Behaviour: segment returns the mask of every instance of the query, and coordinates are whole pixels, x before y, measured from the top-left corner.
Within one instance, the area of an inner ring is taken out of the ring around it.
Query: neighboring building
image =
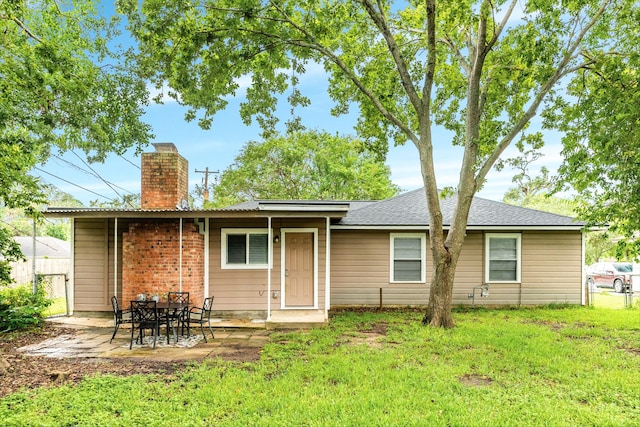
[[[36,273],[41,274],[69,274],[71,262],[70,242],[47,236],[38,236],[36,239],[35,261]],[[25,261],[18,261],[10,263],[12,270],[11,275],[16,284],[32,283],[33,279],[33,274],[34,240],[32,236],[18,236],[13,238],[20,247],[23,254],[27,260]]]
[[[105,312],[111,310],[110,297],[115,294],[126,303],[140,293],[164,293],[171,290],[189,291],[195,304],[210,295],[215,297],[214,308],[220,315],[260,318],[277,323],[289,315],[307,315],[309,319],[325,321],[330,307],[348,305],[418,305],[427,303],[432,269],[428,237],[428,213],[423,189],[415,190],[384,201],[255,201],[217,210],[190,210],[186,204],[188,192],[187,162],[171,144],[154,144],[156,152],[142,154],[142,178],[141,209],[49,208],[45,215],[73,218],[73,255],[72,281],[75,312]],[[481,300],[486,305],[530,305],[554,303],[583,304],[585,297],[583,287],[583,225],[570,218],[477,198],[472,205],[466,237],[455,279],[453,302],[457,304],[479,303],[477,288],[489,285],[489,296]],[[455,204],[455,196],[442,201],[445,228],[449,223]]]

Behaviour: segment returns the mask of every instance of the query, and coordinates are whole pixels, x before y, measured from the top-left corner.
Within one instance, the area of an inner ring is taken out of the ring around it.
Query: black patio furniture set
[[[153,337],[153,348],[155,349],[157,340],[160,335],[160,329],[165,327],[167,343],[170,344],[170,332],[173,336],[174,342],[178,342],[177,330],[183,337],[186,329],[187,337],[191,336],[191,328],[199,325],[202,334],[206,343],[208,341],[203,326],[207,326],[213,339],[215,338],[211,324],[211,314],[214,297],[205,298],[203,306],[190,306],[189,299],[189,292],[168,292],[166,302],[160,302],[153,300],[131,300],[129,309],[121,309],[116,296],[111,297],[114,315],[114,330],[110,343],[122,324],[131,324],[131,336],[129,349],[132,349],[135,335],[136,343],[142,343],[144,338],[144,330],[150,330]]]

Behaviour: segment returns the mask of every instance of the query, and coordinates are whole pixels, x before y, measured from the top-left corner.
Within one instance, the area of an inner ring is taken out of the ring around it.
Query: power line
[[[119,155],[119,157],[126,161],[138,169],[141,170],[141,167],[138,165],[134,163],[128,159],[121,155]]]
[[[74,168],[84,173],[93,177],[95,177],[104,181],[104,179],[96,173],[89,171],[88,171],[68,160],[56,155],[52,155],[54,158],[69,165]],[[114,183],[110,182],[107,183],[110,184],[119,189],[130,194],[134,194],[134,193],[122,187],[121,187]]]
[[[34,167],[34,169],[51,176],[62,181],[72,185],[86,191],[108,200],[112,202],[116,201],[115,200],[109,197],[103,195],[74,183],[58,176],[43,170],[37,167]]]
[[[0,222],[1,222],[7,225],[16,231],[20,232],[21,234],[22,230],[19,229],[12,224],[1,219],[0,218]],[[56,248],[36,238],[36,241],[43,245],[48,247],[54,250],[58,250],[60,248]],[[34,249],[34,254],[35,252],[35,247]]]
[[[126,202],[131,208],[134,208],[132,204],[126,200],[124,198],[112,185],[99,174],[83,159],[74,151],[72,150],[70,151],[79,159],[100,179],[108,186],[117,194],[119,198]]]

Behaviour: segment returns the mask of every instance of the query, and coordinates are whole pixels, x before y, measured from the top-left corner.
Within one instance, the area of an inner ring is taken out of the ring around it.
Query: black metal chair
[[[187,336],[190,336],[190,329],[192,324],[199,324],[206,343],[207,341],[206,335],[204,329],[204,324],[206,323],[213,339],[215,339],[214,333],[211,324],[211,315],[214,297],[209,297],[204,300],[203,307],[193,307],[190,309],[185,317],[183,325],[186,323],[187,331]]]
[[[171,308],[167,314],[167,319],[173,327],[173,321],[177,322],[178,329],[182,326],[186,317],[189,304],[189,292],[169,292],[167,295],[168,304],[169,304]]]
[[[168,325],[164,316],[159,316],[156,304],[156,301],[131,301],[132,327],[131,333],[130,348],[132,350],[133,339],[135,332],[138,331],[136,342],[143,343],[145,329],[151,330],[154,338],[153,343],[154,350],[156,346],[156,340],[160,333],[160,325]],[[169,344],[169,336],[167,332],[167,344]]]
[[[114,338],[121,324],[131,324],[132,320],[131,311],[127,309],[125,310],[120,309],[119,306],[118,301],[116,296],[113,296],[111,299],[114,315],[114,331],[110,341],[110,344]]]

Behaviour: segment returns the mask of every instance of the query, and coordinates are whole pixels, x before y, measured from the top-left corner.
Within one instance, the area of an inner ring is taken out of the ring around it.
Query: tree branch
[[[426,131],[430,134],[431,130],[430,121],[430,115],[431,97],[437,61],[436,42],[436,11],[435,0],[426,0],[427,38],[427,65],[425,73],[425,78],[423,86],[423,91],[422,100],[424,107],[424,111],[422,111],[426,121],[425,125],[428,125],[426,129],[421,129],[421,132]]]
[[[383,12],[382,6],[378,0],[378,12],[370,0],[361,0],[368,14],[383,36],[386,42],[399,74],[401,82],[409,99],[418,113],[422,110],[422,104],[420,99],[409,74],[407,64],[402,55],[395,39],[388,25]]]
[[[449,48],[457,59],[461,66],[465,71],[468,75],[471,71],[471,67],[464,57],[460,51],[453,43],[449,36],[446,36],[445,38],[437,40],[444,44],[449,47]]]
[[[369,90],[352,70],[332,51],[321,44],[316,39],[307,29],[300,26],[293,22],[279,6],[279,5],[272,1],[271,4],[283,17],[283,22],[291,26],[309,39],[311,42],[300,39],[290,39],[284,40],[277,36],[265,32],[248,29],[240,30],[250,33],[264,36],[270,38],[274,38],[286,44],[293,45],[314,50],[339,67],[358,89],[368,98],[369,98],[378,111],[388,120],[401,130],[411,141],[417,144],[419,139],[412,130],[401,121],[383,105],[377,97]]]
[[[600,6],[591,19],[578,35],[574,42],[566,52],[563,59],[556,69],[552,76],[547,80],[529,107],[517,122],[509,133],[501,140],[496,149],[489,157],[482,166],[475,177],[476,185],[482,185],[486,176],[495,163],[517,135],[536,114],[537,109],[548,93],[560,78],[585,66],[585,64],[569,68],[566,68],[575,56],[580,44],[589,31],[603,14],[610,0],[603,0]]]
[[[11,17],[4,15],[0,15],[0,19],[11,21],[12,21],[18,25],[28,36],[39,43],[43,43],[43,40],[32,32],[23,22],[16,17]]]
[[[518,0],[512,0],[512,1],[507,10],[503,19],[498,27],[494,33],[493,37],[488,43],[486,47],[487,51],[491,50],[497,41],[502,32],[506,26],[516,5]]]

